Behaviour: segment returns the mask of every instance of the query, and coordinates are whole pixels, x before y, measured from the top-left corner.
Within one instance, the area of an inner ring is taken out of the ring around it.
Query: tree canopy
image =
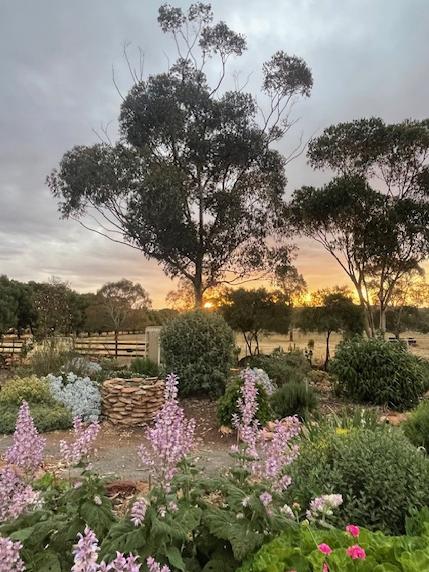
[[[366,316],[366,328],[368,335],[374,335],[376,328],[372,313],[373,303],[379,306],[379,329],[384,332],[386,328],[386,311],[396,283],[408,273],[416,269],[429,254],[429,188],[428,183],[429,121],[408,121],[387,126],[381,119],[371,118],[328,127],[321,136],[310,142],[308,154],[311,164],[316,168],[331,168],[337,175],[330,183],[321,188],[305,187],[296,191],[290,204],[290,221],[300,234],[311,237],[320,243],[337,261],[346,273],[355,287]]]
[[[226,321],[232,329],[242,333],[250,355],[259,354],[259,335],[263,333],[267,334],[274,333],[285,334],[289,331],[291,316],[291,309],[283,295],[279,292],[270,292],[263,288],[248,290],[240,288],[231,290],[226,293],[221,311]]]
[[[135,84],[123,99],[119,118],[120,142],[75,147],[64,155],[59,166],[48,178],[48,184],[59,203],[60,213],[67,218],[75,218],[88,228],[87,215],[94,216],[98,222],[92,230],[138,249],[147,257],[159,262],[168,276],[183,278],[192,285],[197,305],[201,305],[204,291],[224,281],[236,281],[256,270],[265,271],[275,260],[287,258],[287,248],[268,249],[265,238],[275,230],[282,207],[282,198],[286,182],[285,167],[288,160],[274,146],[291,127],[289,112],[291,104],[299,97],[309,97],[312,86],[312,74],[303,60],[280,51],[263,65],[262,93],[266,98],[265,104],[238,85],[232,90],[225,91],[223,87],[228,61],[233,57],[241,56],[246,48],[246,39],[222,22],[215,23],[209,4],[191,4],[188,12],[166,5],[161,6],[158,20],[163,32],[173,36],[178,50],[178,59],[167,71],[144,79],[134,76]],[[204,69],[209,59],[216,59],[220,66],[220,76],[210,85]]]

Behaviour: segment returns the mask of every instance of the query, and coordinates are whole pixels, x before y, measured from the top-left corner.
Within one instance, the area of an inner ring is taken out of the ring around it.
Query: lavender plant
[[[85,426],[79,417],[75,417],[73,424],[75,438],[73,442],[69,443],[63,440],[60,441],[60,451],[67,466],[77,465],[86,459],[94,447],[94,442],[98,434],[100,427],[97,421],[94,422],[87,426]]]
[[[74,417],[79,417],[84,421],[92,422],[97,421],[101,414],[101,394],[97,383],[93,381],[88,377],[79,377],[70,371],[70,373],[57,376],[50,374],[46,377],[52,397],[57,401],[65,405],[70,411]]]
[[[19,542],[14,542],[8,538],[0,538],[0,572],[24,572],[25,570],[24,564],[20,556],[20,551],[23,545]]]

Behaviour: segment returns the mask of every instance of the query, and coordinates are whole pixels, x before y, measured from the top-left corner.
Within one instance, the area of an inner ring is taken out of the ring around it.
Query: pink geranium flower
[[[328,555],[332,553],[332,550],[330,546],[324,543],[320,544],[318,546],[319,551],[326,555]]]
[[[364,559],[366,558],[366,554],[364,549],[358,545],[353,545],[346,550],[348,556],[349,556],[353,559]]]
[[[347,525],[345,530],[354,537],[358,537],[360,533],[360,528],[356,525],[351,524]]]

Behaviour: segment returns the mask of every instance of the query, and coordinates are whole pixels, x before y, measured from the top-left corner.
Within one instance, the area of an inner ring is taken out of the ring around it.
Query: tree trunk
[[[325,357],[324,370],[327,371],[328,364],[330,356],[330,347],[329,342],[330,344],[330,339],[331,331],[328,331],[326,335],[326,350]]]
[[[119,358],[118,357],[118,330],[115,330],[114,334],[115,348],[115,359]]]
[[[384,304],[380,303],[379,320],[379,327],[381,334],[383,338],[385,337],[386,329],[386,308]]]

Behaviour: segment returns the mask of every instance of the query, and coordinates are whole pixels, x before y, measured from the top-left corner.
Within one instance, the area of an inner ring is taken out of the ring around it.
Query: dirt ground
[[[100,474],[114,478],[133,480],[145,480],[147,476],[138,459],[137,450],[140,444],[145,443],[145,428],[131,429],[121,429],[108,423],[103,423],[96,442],[96,450],[92,462],[93,468]],[[229,450],[234,441],[233,435],[226,436],[219,432],[216,417],[216,404],[208,400],[192,399],[186,399],[183,404],[187,418],[193,417],[196,421],[196,448],[194,452],[194,457],[197,465],[202,467],[208,474],[219,471],[230,463]],[[60,459],[59,442],[63,440],[68,441],[73,439],[72,431],[56,431],[44,434],[47,442],[46,450],[48,463],[54,463]],[[5,449],[11,445],[12,435],[1,435],[0,440],[0,456],[4,454]]]

